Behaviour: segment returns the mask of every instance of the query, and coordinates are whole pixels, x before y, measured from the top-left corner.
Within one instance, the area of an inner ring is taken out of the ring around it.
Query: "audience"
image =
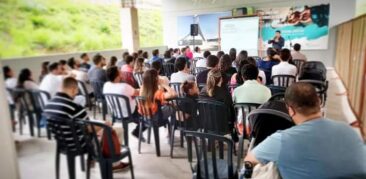
[[[203,56],[203,58],[199,59],[196,63],[196,69],[197,67],[202,68],[207,68],[207,60],[208,56],[212,55],[211,54],[210,51],[204,51]]]
[[[80,62],[79,60],[75,60],[75,58],[70,58],[67,63],[71,70],[70,72],[75,78],[75,79],[84,83],[87,91],[90,95],[91,94],[93,93],[93,89],[90,84],[89,81],[87,73],[81,70],[80,69]]]
[[[194,49],[193,58],[199,58],[197,57],[202,58],[203,57],[201,53],[201,51],[200,47],[196,46]]]
[[[104,69],[103,70],[103,66],[105,66],[105,60],[103,56],[99,54],[97,54],[93,57],[93,61],[95,65],[95,67],[91,69],[88,73],[88,75],[89,81],[94,82],[98,82],[105,83],[107,80],[106,73]]]
[[[365,178],[366,174],[366,152],[364,143],[356,132],[349,125],[333,120],[325,119],[322,115],[320,104],[320,100],[315,89],[311,84],[303,83],[296,83],[287,88],[285,95],[285,100],[289,114],[297,126],[277,132],[268,137],[249,152],[244,161],[249,161],[254,164],[260,163],[265,165],[269,162],[274,162],[277,166],[282,177],[283,178]]]
[[[144,59],[144,63],[149,63],[148,54],[147,50],[146,52],[145,50],[142,55],[142,56]]]
[[[295,65],[289,64],[288,60],[291,58],[290,50],[285,48],[281,50],[280,55],[281,62],[278,64],[273,66],[272,69],[272,76],[279,75],[288,75],[295,76],[296,78],[297,72],[297,68]]]
[[[233,67],[236,67],[236,65],[235,61],[237,56],[237,52],[235,48],[231,48],[229,51],[229,54],[232,64]]]
[[[222,56],[226,54],[222,51],[218,51],[216,55],[218,58],[219,59],[221,59]]]
[[[17,85],[17,77],[16,79],[13,71],[9,66],[4,66],[3,69],[3,71],[5,83],[6,88],[8,88],[12,89],[16,87]]]
[[[126,64],[125,64],[121,67],[121,71],[123,72],[127,72],[131,73],[133,72],[134,62],[134,57],[130,55],[126,56],[125,60]]]
[[[106,70],[107,69],[110,67],[116,66],[116,64],[118,60],[116,56],[112,56],[110,59],[110,60],[106,66]]]
[[[152,69],[156,70],[158,73],[159,75],[160,73],[162,68],[162,64],[158,61],[156,61],[152,63]],[[170,81],[169,81],[168,77],[160,75],[159,76],[159,82],[164,84],[165,85],[169,85]]]
[[[264,85],[266,84],[266,75],[264,71],[259,69],[258,68],[259,72],[258,77],[258,81]],[[256,60],[252,57],[248,57],[247,59],[248,63],[253,65],[257,67],[258,69],[257,64]]]
[[[125,66],[126,62],[126,58],[129,54],[129,52],[127,51],[122,54],[122,59],[118,60],[116,64],[116,66],[119,68],[117,69],[121,69],[124,64]]]
[[[138,57],[142,57],[143,51],[144,50],[139,49],[141,50],[138,50],[137,55],[138,53]]]
[[[207,58],[207,70],[205,70],[197,74],[196,80],[198,84],[203,84],[203,83],[205,84],[207,80],[207,76],[210,70],[214,68],[217,68],[219,63],[219,59],[216,57],[218,56],[210,55]]]
[[[229,55],[225,54],[226,55],[221,56],[219,63],[219,68],[221,72],[224,76],[224,84],[227,84],[232,76],[232,75],[236,73],[237,71],[233,66],[232,68],[232,63],[231,59]]]
[[[181,54],[180,49],[179,48],[175,48],[173,51],[173,56],[172,54],[173,57],[178,58]]]
[[[184,53],[185,57],[187,57],[189,59],[193,59],[193,54],[189,46],[186,46]]]
[[[48,71],[48,67],[50,62],[48,61],[46,61],[42,63],[41,68],[41,73],[39,77],[39,82],[41,82],[45,75],[46,76],[49,72]]]
[[[59,61],[59,63],[61,66],[61,72],[62,70],[61,74],[66,75],[68,75],[68,73],[70,70],[67,65],[67,61],[63,59]]]
[[[17,82],[17,86],[16,87],[18,88],[30,90],[35,90],[39,89],[39,88],[38,84],[35,83],[32,77],[32,75],[31,71],[27,68],[25,68],[20,71]]]
[[[144,58],[140,57],[138,57],[135,62],[133,70],[134,73],[143,73],[146,69],[144,63]]]
[[[291,52],[292,59],[303,60],[305,60],[306,62],[307,58],[304,54],[303,55],[300,51],[301,49],[301,45],[297,43],[293,46],[294,51]]]
[[[88,72],[91,67],[90,63],[89,65],[89,59],[90,61],[88,54],[86,53],[82,53],[80,57],[82,62],[81,62],[80,66],[80,70],[85,71],[83,72]]]
[[[59,63],[55,62],[50,65],[49,66],[49,72],[43,79],[40,84],[39,89],[44,91],[48,92],[51,96],[52,97],[56,95],[56,93],[60,91],[62,86],[62,81],[63,79],[61,66]]]
[[[272,84],[272,78],[271,80],[272,71],[272,67],[280,62],[280,58],[276,51],[272,48],[268,48],[267,51],[267,55],[265,58],[258,61],[258,65],[259,69],[263,70],[265,72],[266,78],[266,85]]]
[[[171,82],[174,83],[182,83],[185,81],[195,81],[195,77],[192,75],[188,73],[190,73],[190,69],[188,67],[188,62],[186,58],[182,57],[178,57],[178,58],[175,63],[175,68],[179,71],[177,72],[172,74],[171,77]]]
[[[236,67],[239,72],[239,67],[241,62],[248,59],[248,52],[246,50],[242,50],[242,52],[241,50],[235,60],[235,69]]]
[[[162,63],[163,63],[163,58],[162,60],[159,56],[159,50],[158,49],[154,49],[152,52],[152,57],[149,62],[151,64],[156,61],[158,61]]]
[[[168,49],[164,54],[164,62],[167,63],[173,63],[174,64],[175,63],[175,59],[177,58],[173,57],[172,56],[172,55],[170,51]]]

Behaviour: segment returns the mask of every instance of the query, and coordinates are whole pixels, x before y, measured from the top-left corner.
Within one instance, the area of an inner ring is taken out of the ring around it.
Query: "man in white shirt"
[[[300,54],[301,46],[301,45],[297,43],[293,46],[294,51],[291,52],[291,55],[293,60],[296,59],[300,60],[304,60],[306,61],[307,59],[305,55],[301,53]]]
[[[103,87],[103,94],[110,94],[123,95],[129,98],[129,103],[131,111],[132,118],[135,119],[134,123],[138,124],[139,121],[138,118],[138,114],[136,104],[134,97],[139,95],[139,90],[134,89],[133,87],[126,83],[121,83],[121,79],[120,72],[117,67],[114,66],[107,69],[106,73],[107,73],[108,82],[105,83]],[[124,101],[120,101],[121,108],[123,117],[122,115],[121,117],[126,118],[128,117],[127,105]],[[133,130],[132,135],[138,138],[139,130],[139,125],[137,125],[135,129]],[[107,99],[107,103],[110,108],[112,104],[109,104],[109,102]],[[142,129],[145,130],[145,127]]]
[[[8,66],[4,66],[3,68],[3,72],[5,81],[5,84],[6,88],[13,89],[17,86],[17,78],[14,77],[14,74],[12,69]],[[9,103],[9,104],[13,105],[14,103],[13,99],[10,93],[6,89],[6,93],[7,99]]]
[[[197,45],[194,49],[193,58],[202,57],[201,50]]]
[[[49,71],[50,73],[45,76],[41,82],[40,85],[39,89],[48,92],[51,96],[51,98],[58,92],[60,91],[62,86],[63,76],[61,75],[62,71],[61,66],[59,63],[55,62],[56,63],[52,63],[49,67]]]
[[[210,51],[205,51],[203,54],[203,59],[199,59],[196,63],[196,67],[208,68],[207,67],[207,57],[211,55]]]
[[[172,74],[171,77],[171,82],[174,83],[182,83],[186,81],[195,81],[195,77],[191,74],[189,74],[188,62],[186,58],[184,57],[180,57],[176,60],[175,65],[175,66],[178,71],[178,72]]]
[[[280,54],[281,62],[278,64],[273,66],[272,69],[272,77],[276,75],[290,75],[296,77],[297,73],[297,69],[295,65],[289,64],[288,60],[289,60],[291,56],[290,54],[290,50],[285,48],[286,49],[282,49]],[[277,83],[276,79],[275,81],[272,82],[276,85]],[[291,82],[290,83],[291,85]]]

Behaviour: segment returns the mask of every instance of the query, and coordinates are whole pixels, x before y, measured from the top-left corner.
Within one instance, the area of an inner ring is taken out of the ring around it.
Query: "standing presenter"
[[[277,30],[275,34],[275,37],[271,40],[268,41],[269,44],[272,44],[272,47],[277,50],[278,53],[281,50],[285,43],[285,39],[281,36],[281,31]]]

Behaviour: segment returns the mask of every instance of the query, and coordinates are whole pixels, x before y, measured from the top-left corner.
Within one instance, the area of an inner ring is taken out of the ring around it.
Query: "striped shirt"
[[[44,109],[44,114],[47,116],[55,116],[67,119],[79,119],[84,120],[88,119],[88,117],[87,112],[85,108],[79,105],[74,102],[73,101],[71,97],[64,93],[58,92],[47,104]]]

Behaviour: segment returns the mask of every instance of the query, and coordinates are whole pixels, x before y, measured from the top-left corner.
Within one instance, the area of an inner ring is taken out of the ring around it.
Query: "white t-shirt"
[[[199,57],[203,57],[204,56],[200,53],[194,52],[193,54],[193,58]]]
[[[39,88],[38,84],[35,83],[35,82],[27,80],[28,81],[23,82],[25,83],[23,84],[25,89],[32,90],[38,90]]]
[[[51,98],[55,96],[54,95],[58,92],[61,91],[62,85],[62,83],[64,76],[60,75],[55,75],[51,73],[48,73],[43,79],[39,87],[39,89],[47,92],[51,95]]]
[[[296,77],[297,73],[297,69],[295,65],[290,64],[287,62],[281,62],[278,64],[273,66],[272,69],[272,77],[276,75],[291,75],[295,77]],[[277,81],[273,81],[273,82],[275,85],[278,84]],[[291,83],[292,82],[288,83],[291,84]]]
[[[5,81],[5,85],[7,89],[8,88],[12,89],[16,87],[17,85],[17,78],[9,78]]]
[[[193,75],[180,71],[175,73],[174,72],[171,76],[171,80],[169,80],[173,83],[182,83],[186,81],[195,81],[195,77]]]
[[[127,96],[129,99],[129,101],[131,109],[131,113],[133,113],[135,111],[136,107],[136,103],[133,97],[135,94],[135,90],[133,87],[126,83],[118,83],[106,82],[104,85],[103,90],[103,94],[114,94]],[[124,101],[120,101],[120,102],[122,109],[123,117],[128,117],[126,105]],[[108,105],[110,105],[109,103]],[[108,101],[107,102],[108,104]]]
[[[207,68],[207,59],[201,59],[196,62],[196,67],[202,67]]]
[[[305,55],[301,53],[296,51],[292,51],[291,53],[292,59],[308,60],[307,59]]]

